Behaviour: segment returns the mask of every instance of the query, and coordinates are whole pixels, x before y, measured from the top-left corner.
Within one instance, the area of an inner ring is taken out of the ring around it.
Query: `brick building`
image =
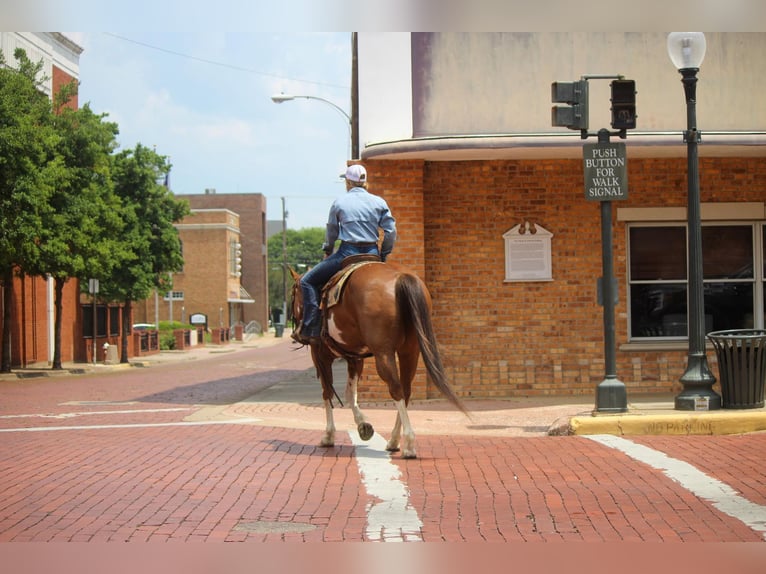
[[[240,193],[234,194],[216,193],[213,189],[204,194],[186,194],[181,197],[189,201],[191,209],[226,209],[238,214],[241,246],[241,284],[254,302],[243,307],[243,320],[246,325],[255,320],[265,330],[268,324],[268,287],[266,198],[260,193]]]
[[[39,277],[21,276],[13,279],[13,307],[11,311],[11,367],[51,366],[53,358],[54,305],[53,281]],[[0,32],[0,47],[8,65],[15,65],[14,52],[17,48],[23,48],[32,62],[43,61],[43,72],[47,78],[41,88],[51,97],[63,86],[79,78],[79,58],[83,49],[61,33]],[[79,282],[71,279],[64,287],[61,344],[61,361],[85,360],[91,344],[83,338],[82,315],[78,304]],[[2,341],[4,309],[0,298],[0,345]],[[76,95],[68,105],[78,106]]]
[[[617,375],[631,393],[679,391],[687,357],[686,314],[686,187],[685,102],[680,76],[667,57],[665,34],[653,33],[416,33],[358,34],[360,140],[372,192],[386,198],[397,220],[399,238],[391,259],[409,265],[426,280],[434,298],[434,321],[451,380],[460,395],[479,397],[554,394],[591,394],[604,376],[603,311],[597,300],[596,280],[602,273],[599,202],[585,198],[582,145],[579,133],[551,127],[551,81],[577,80],[584,74],[620,74],[637,81],[639,126],[626,137],[629,198],[613,202],[613,253],[619,296],[616,309]],[[701,186],[706,329],[763,328],[766,303],[766,109],[759,100],[765,80],[766,34],[707,34],[707,55],[699,74],[697,115],[702,137],[699,166]],[[528,225],[550,233],[550,278],[517,280],[507,274],[508,238],[514,228]],[[591,132],[609,125],[609,83],[591,81]],[[387,396],[371,368],[360,391],[365,399]],[[416,379],[415,398],[431,396],[422,371]],[[707,354],[716,375],[715,356]]]
[[[135,321],[153,323],[157,320],[169,320],[171,316],[177,321],[188,322],[191,315],[200,313],[208,316],[208,328],[229,327],[237,325],[260,327],[260,332],[268,326],[268,296],[266,238],[266,198],[260,194],[216,194],[212,189],[207,193],[178,196],[189,202],[192,213],[176,225],[182,245],[184,264],[183,270],[173,274],[173,291],[159,301],[152,297],[136,305]]]

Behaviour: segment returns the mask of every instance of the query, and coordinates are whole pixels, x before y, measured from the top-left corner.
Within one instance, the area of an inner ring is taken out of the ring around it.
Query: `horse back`
[[[401,313],[396,299],[397,283],[400,277],[407,275],[413,276],[424,293],[427,305],[430,309],[431,300],[424,283],[413,273],[406,268],[392,263],[378,264],[373,263],[357,268],[347,280],[343,295],[339,303],[328,309],[327,321],[329,336],[344,348],[360,353],[375,352],[376,348],[399,349],[408,337],[408,327]]]

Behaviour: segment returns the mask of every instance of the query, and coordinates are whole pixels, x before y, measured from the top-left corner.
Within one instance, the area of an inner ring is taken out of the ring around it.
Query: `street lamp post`
[[[721,408],[721,397],[711,389],[716,380],[708,366],[705,345],[704,296],[702,248],[701,231],[701,211],[698,163],[698,144],[700,137],[696,123],[696,95],[697,73],[705,55],[706,45],[704,34],[700,32],[673,32],[668,35],[667,47],[670,58],[682,76],[687,109],[687,129],[684,133],[684,140],[687,144],[688,170],[687,224],[688,228],[688,301],[687,320],[689,345],[687,367],[680,380],[684,389],[675,399],[675,410],[712,410]]]
[[[351,141],[351,149],[352,159],[358,159],[359,155],[359,151],[358,138],[354,137],[354,125],[351,116],[344,110],[336,104],[326,99],[317,96],[295,95],[280,93],[271,96],[272,101],[279,104],[287,101],[291,101],[298,98],[305,99],[317,100],[329,105],[341,114],[342,114],[348,124],[350,141]]]

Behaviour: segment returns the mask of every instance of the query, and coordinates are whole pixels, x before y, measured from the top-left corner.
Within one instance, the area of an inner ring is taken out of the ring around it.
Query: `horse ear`
[[[300,278],[300,274],[297,273],[292,267],[288,265],[288,268],[293,279],[296,283]]]

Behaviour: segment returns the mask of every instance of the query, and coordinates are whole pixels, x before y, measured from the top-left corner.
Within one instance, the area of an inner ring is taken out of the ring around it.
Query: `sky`
[[[88,103],[94,112],[108,114],[107,120],[118,123],[120,149],[131,149],[138,143],[154,147],[159,154],[170,157],[170,189],[179,196],[203,193],[210,187],[218,193],[260,193],[267,197],[267,219],[282,220],[282,196],[285,200],[288,230],[324,226],[333,199],[346,192],[341,175],[350,156],[350,129],[347,117],[328,103],[313,99],[298,99],[275,105],[270,96],[279,93],[324,98],[350,114],[351,33],[217,32],[208,30],[203,32],[63,32],[81,46],[79,104]]]

